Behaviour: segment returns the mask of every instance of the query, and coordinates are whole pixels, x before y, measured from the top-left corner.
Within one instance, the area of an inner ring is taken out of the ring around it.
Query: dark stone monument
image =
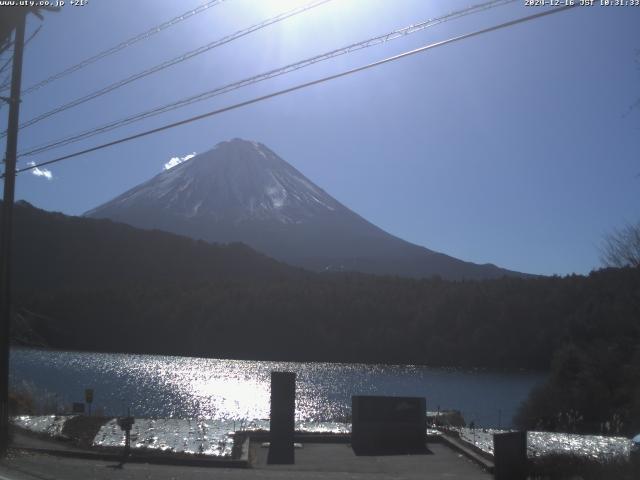
[[[352,447],[356,455],[381,455],[426,453],[426,398],[413,397],[357,396],[352,396],[352,430],[351,439]]]
[[[267,464],[294,464],[294,423],[295,401],[295,386],[296,374],[291,372],[271,372],[271,403],[270,426],[270,445],[267,460]]]
[[[512,432],[496,434],[493,435],[494,449],[494,476],[496,480],[525,480],[527,476],[527,431],[523,432]]]

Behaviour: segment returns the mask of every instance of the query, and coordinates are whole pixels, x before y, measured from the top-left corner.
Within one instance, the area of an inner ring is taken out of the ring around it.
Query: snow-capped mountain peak
[[[439,275],[445,278],[493,278],[516,273],[507,271],[491,265],[479,265],[462,261],[405,241],[384,231],[345,207],[263,144],[237,139],[218,143],[213,149],[181,162],[173,162],[173,167],[85,214],[93,217],[108,218],[142,228],[159,229],[212,242],[243,242],[276,259],[315,270],[349,270],[420,277]]]
[[[275,221],[283,223],[300,223],[324,212],[343,207],[319,187],[261,143],[236,139],[220,142],[212,150],[199,154],[164,171],[148,181],[124,193],[110,202],[87,213],[91,216],[98,212],[114,208],[126,208],[131,205],[152,204],[176,215],[187,217],[210,217],[217,220],[240,222],[256,219]]]

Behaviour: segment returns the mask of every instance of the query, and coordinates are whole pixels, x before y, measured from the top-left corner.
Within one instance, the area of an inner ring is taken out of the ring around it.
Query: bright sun
[[[252,3],[252,8],[268,16],[277,15],[312,3],[312,0],[259,0]]]

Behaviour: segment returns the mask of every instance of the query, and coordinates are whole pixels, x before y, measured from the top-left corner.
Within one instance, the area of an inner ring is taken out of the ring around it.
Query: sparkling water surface
[[[49,402],[64,405],[83,401],[85,388],[94,388],[93,410],[109,415],[123,415],[129,411],[137,418],[155,418],[212,419],[244,423],[269,418],[270,371],[291,371],[297,373],[296,394],[296,420],[311,429],[323,422],[350,423],[351,395],[389,395],[426,397],[428,409],[459,409],[468,421],[474,421],[477,426],[509,427],[514,413],[533,387],[546,379],[542,373],[511,373],[408,366],[250,361],[163,356],[50,351],[14,348],[11,352],[11,382],[14,387],[32,391],[37,398],[47,398]]]
[[[269,429],[270,371],[292,371],[297,373],[296,394],[296,430],[349,433],[351,396],[356,394],[375,395],[420,396],[426,398],[428,410],[456,409],[462,412],[467,422],[473,421],[479,427],[511,427],[511,417],[533,387],[544,381],[546,375],[538,373],[513,373],[436,368],[416,366],[244,361],[180,357],[14,349],[11,353],[11,382],[13,387],[31,391],[36,399],[60,406],[83,401],[85,388],[94,388],[93,410],[112,416],[130,413],[137,418],[132,431],[132,447],[137,448],[228,457],[233,446],[233,432],[240,429]],[[629,455],[629,439],[539,432],[528,432],[529,456],[568,452],[595,458]],[[55,435],[60,434],[65,418],[50,417],[17,417],[14,421],[23,427]],[[113,419],[101,428],[93,445],[105,447],[122,447],[125,437]],[[493,447],[492,430],[460,429],[461,438],[491,453]]]
[[[629,457],[632,444],[630,439],[623,437],[611,437],[595,435],[582,435],[566,433],[544,432],[527,431],[527,448],[529,457],[542,457],[550,455],[568,454],[600,461],[621,458],[625,459]],[[493,455],[493,434],[505,432],[501,430],[458,428],[460,438]]]
[[[223,457],[231,457],[234,445],[236,430],[255,431],[260,430],[269,431],[269,420],[237,421],[228,420],[193,418],[136,418],[130,432],[130,444],[133,449]],[[11,418],[14,424],[24,429],[56,438],[65,438],[64,429],[65,422],[73,418],[73,415],[22,415]],[[103,424],[93,439],[92,446],[120,450],[125,444],[125,435],[115,417]],[[351,424],[338,422],[304,422],[296,421],[295,430],[310,433],[351,433]]]

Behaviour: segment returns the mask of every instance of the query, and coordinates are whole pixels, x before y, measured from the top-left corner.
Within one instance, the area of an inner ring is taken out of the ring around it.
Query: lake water
[[[545,374],[528,372],[512,373],[408,366],[250,361],[183,357],[75,352],[59,352],[25,349],[12,349],[10,381],[14,387],[31,390],[39,400],[64,405],[84,401],[85,388],[94,388],[93,410],[101,409],[105,415],[123,415],[129,408],[136,417],[165,418],[195,418],[242,422],[269,418],[270,371],[292,371],[297,373],[296,420],[304,423],[349,421],[351,396],[357,394],[374,395],[418,396],[427,398],[427,410],[454,409],[462,411],[467,422],[474,421],[477,426],[510,428],[513,415],[534,386],[544,381]]]

